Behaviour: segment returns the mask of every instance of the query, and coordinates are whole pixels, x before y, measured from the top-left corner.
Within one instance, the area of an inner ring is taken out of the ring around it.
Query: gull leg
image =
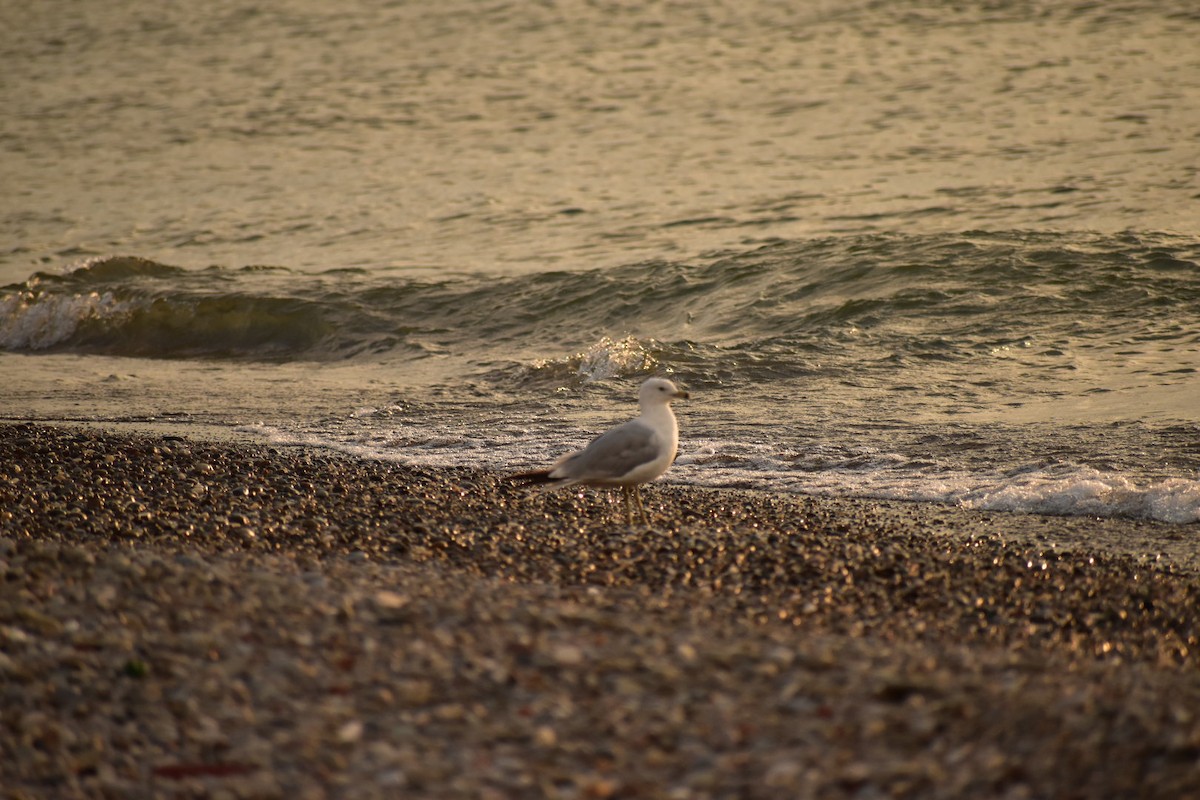
[[[648,527],[650,525],[640,494],[640,485],[635,484],[633,487],[633,493],[642,522]]]
[[[626,486],[622,486],[621,488],[624,510],[625,510],[626,524],[632,528],[632,511],[630,497],[630,487]]]

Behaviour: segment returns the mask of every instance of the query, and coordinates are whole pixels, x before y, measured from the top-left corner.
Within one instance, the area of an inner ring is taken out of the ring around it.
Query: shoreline
[[[1007,544],[1031,550],[1058,550],[1069,553],[1082,552],[1131,557],[1149,569],[1164,569],[1200,574],[1200,523],[1177,523],[1121,516],[1060,515],[971,509],[930,501],[768,491],[760,488],[691,486],[672,482],[669,474],[663,479],[649,485],[648,491],[667,491],[727,493],[739,496],[816,504],[835,514],[855,515],[865,508],[881,516],[880,524],[907,525],[912,517],[919,516],[926,531],[956,538],[983,535],[1001,537]],[[50,430],[87,432],[116,438],[162,440],[168,444],[182,442],[212,447],[259,448],[272,453],[308,452],[335,459],[384,465],[418,473],[471,473],[466,468],[418,466],[398,461],[363,459],[330,446],[273,442],[264,436],[220,425],[168,420],[121,422],[80,419],[24,419],[0,417],[0,430],[29,425]],[[483,468],[478,474],[492,480],[503,475]]]
[[[0,571],[8,588],[0,602],[0,781],[14,797],[229,792],[232,797],[331,796],[807,796],[1184,796],[1200,788],[1200,577],[1186,547],[1194,526],[985,513],[922,505],[658,485],[645,493],[654,529],[626,529],[604,492],[524,493],[489,473],[362,461],[325,451],[33,424],[0,424]]]

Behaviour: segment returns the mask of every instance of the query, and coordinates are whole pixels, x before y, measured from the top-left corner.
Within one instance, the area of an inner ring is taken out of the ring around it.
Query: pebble
[[[415,468],[319,453],[187,440],[186,447],[152,438],[17,424],[0,430],[0,693],[0,784],[10,796],[152,796],[269,797],[410,796],[729,797],[1200,796],[1200,640],[1200,580],[1174,525],[996,515],[920,506],[656,486],[647,490],[654,529],[624,527],[603,492],[524,494],[483,472]]]

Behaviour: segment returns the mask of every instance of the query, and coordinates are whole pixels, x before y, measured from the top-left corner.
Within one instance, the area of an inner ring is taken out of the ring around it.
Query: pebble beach
[[[941,506],[656,485],[645,490],[652,525],[629,528],[604,491],[528,493],[485,471],[417,468],[314,449],[29,424],[0,425],[0,784],[4,798],[157,797],[966,798],[1186,797],[1200,794],[1200,583],[1191,547],[1194,525],[973,512]]]

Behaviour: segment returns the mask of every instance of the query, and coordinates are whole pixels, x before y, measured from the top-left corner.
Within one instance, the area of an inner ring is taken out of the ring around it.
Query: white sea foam
[[[68,340],[85,321],[113,317],[125,313],[126,305],[108,293],[93,292],[85,294],[61,295],[35,295],[25,292],[17,292],[0,298],[0,347],[13,350],[37,350],[49,348]]]
[[[792,473],[787,484],[789,490],[805,493],[942,503],[979,510],[1056,515],[1141,518],[1173,523],[1200,522],[1200,480],[1173,478],[1141,483],[1124,475],[1080,467],[1064,474],[1060,471],[1031,472],[1017,477],[949,472],[933,473],[891,468],[848,471],[839,469],[820,472]],[[763,488],[771,488],[771,479],[763,475]]]
[[[1181,479],[1171,479],[1140,485],[1120,474],[1107,474],[1084,468],[1071,475],[1028,475],[1018,481],[984,484],[961,493],[956,502],[964,507],[991,510],[1041,513],[1046,514],[1138,517],[1176,523],[1200,521],[1200,482]]]
[[[586,350],[563,358],[538,360],[532,364],[533,370],[549,370],[568,369],[585,383],[589,383],[642,374],[654,370],[659,363],[644,343],[631,335],[617,341],[605,335]]]
[[[656,366],[655,360],[642,343],[633,337],[629,336],[617,341],[604,337],[580,356],[579,373],[586,381],[598,381],[648,371]]]
[[[1173,523],[1200,523],[1200,480],[1193,477],[1171,477],[1152,480],[1084,466],[1058,464],[1008,471],[1004,473],[982,472],[976,473],[924,463],[920,465],[897,453],[819,454],[819,446],[806,453],[784,452],[770,445],[692,439],[668,477],[676,481],[716,487],[739,487],[817,495],[855,497],[939,503],[980,510],[1055,515],[1141,518]]]

